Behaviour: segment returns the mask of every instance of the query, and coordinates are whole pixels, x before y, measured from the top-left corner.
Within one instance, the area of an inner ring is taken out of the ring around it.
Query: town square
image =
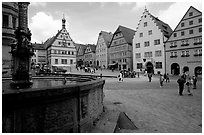
[[[2,2],[2,133],[8,133],[202,133],[202,5],[200,0],[193,2],[72,2]]]

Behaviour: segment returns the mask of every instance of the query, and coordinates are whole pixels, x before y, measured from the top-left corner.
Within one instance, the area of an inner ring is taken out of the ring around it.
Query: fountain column
[[[31,33],[28,27],[28,19],[27,14],[29,2],[18,2],[19,10],[19,27],[15,30],[14,35],[15,33],[15,41],[11,44],[12,64],[12,81],[10,84],[11,88],[19,88],[17,89],[24,88],[28,88],[32,86],[32,79],[30,71],[31,69],[31,57],[34,53],[34,51],[31,42]]]

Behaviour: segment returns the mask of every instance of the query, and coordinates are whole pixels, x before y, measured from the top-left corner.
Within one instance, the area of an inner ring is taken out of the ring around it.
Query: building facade
[[[77,66],[80,67],[84,66],[84,56],[86,48],[86,45],[80,44],[78,44],[78,45],[77,49],[78,47],[76,55]]]
[[[5,68],[10,68],[11,64],[11,54],[9,52],[11,51],[11,47],[10,45],[15,39],[14,31],[18,26],[18,14],[19,10],[18,6],[18,2],[2,2],[2,68],[7,67]]]
[[[108,66],[108,55],[109,57],[108,51],[108,47],[110,44],[110,42],[112,38],[112,33],[108,32],[110,33],[103,31],[102,30],[99,34],[96,47],[96,65],[99,67],[103,68],[107,68]]]
[[[35,43],[33,44],[34,50],[34,55],[31,60],[34,65],[36,65],[43,66],[47,64],[47,52],[45,48],[44,44]]]
[[[65,27],[65,23],[66,21],[63,17],[62,22],[62,29],[54,36],[46,41],[44,44],[46,46],[47,54],[47,63],[51,69],[54,67],[61,67],[65,68],[69,71],[73,66],[75,69],[76,63],[76,49],[74,43]]]
[[[169,25],[163,22],[156,17],[155,18],[152,14],[151,15],[147,9],[145,9],[136,29],[136,30],[133,41],[133,63],[134,71],[138,72],[145,71],[149,73],[157,74],[158,73],[165,73],[165,58],[164,41],[166,41],[172,32],[172,30]]]
[[[132,62],[132,43],[133,37],[135,33],[135,31],[131,29],[121,26],[120,25],[114,33],[110,43],[109,50],[109,68],[119,70],[131,70],[133,69]]]
[[[84,54],[84,65],[90,67],[95,67],[96,65],[96,45],[89,44],[85,46],[87,47],[86,48]]]
[[[202,71],[202,13],[198,10],[191,6],[178,24],[177,26],[170,37],[167,41],[165,46],[166,48],[166,68],[167,72],[173,75],[178,75],[183,73],[184,72],[189,71],[190,76],[191,75],[201,75]]]

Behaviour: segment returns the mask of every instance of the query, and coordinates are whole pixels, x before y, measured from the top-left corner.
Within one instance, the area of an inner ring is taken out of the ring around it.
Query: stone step
[[[92,133],[114,133],[115,127],[116,127],[118,118],[120,113],[119,111],[111,110],[106,110],[106,112],[104,112],[104,113],[96,124],[91,132]]]

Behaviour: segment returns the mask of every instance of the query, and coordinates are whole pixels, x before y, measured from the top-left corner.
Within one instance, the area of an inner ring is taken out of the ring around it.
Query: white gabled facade
[[[163,22],[157,18],[151,15],[147,9],[145,9],[142,16],[137,28],[133,39],[133,70],[137,72],[145,71],[145,69],[148,73],[151,72],[155,74],[160,73],[158,72],[165,73],[165,56],[164,45],[164,41],[166,41],[168,37],[171,33],[172,31],[168,24],[167,24]]]
[[[76,49],[74,43],[65,27],[65,23],[66,21],[63,17],[62,22],[62,29],[53,37],[49,39],[45,42],[45,44],[47,47],[47,55],[48,63],[50,67],[54,66],[58,66],[65,67],[69,69],[71,67],[75,67],[76,65]]]

